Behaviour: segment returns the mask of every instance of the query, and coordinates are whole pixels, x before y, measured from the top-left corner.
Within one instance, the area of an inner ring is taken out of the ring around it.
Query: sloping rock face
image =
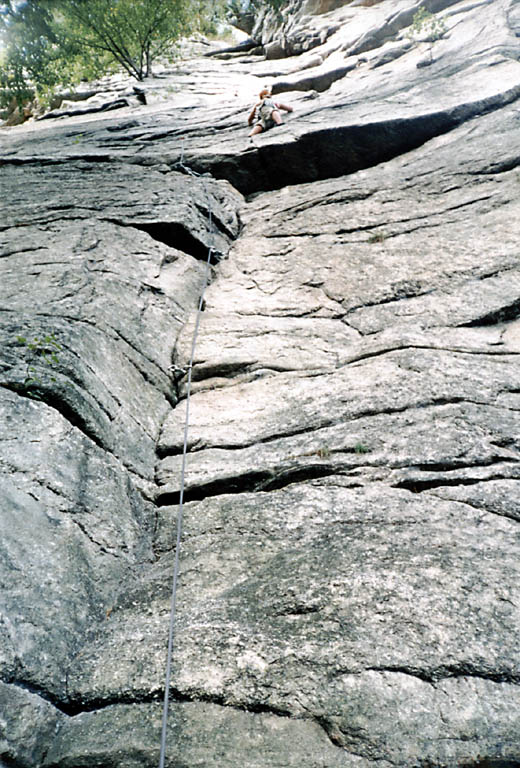
[[[176,520],[192,341],[209,251],[212,259],[193,362],[183,532],[166,764],[170,766],[358,768],[486,766],[509,768],[520,765],[520,539],[520,295],[519,244],[520,6],[509,1],[426,5],[442,12],[448,33],[434,45],[432,65],[418,68],[428,44],[410,45],[405,35],[417,6],[386,0],[374,6],[346,5],[301,23],[300,31],[338,28],[311,52],[323,61],[310,67],[306,56],[273,62],[243,56],[227,61],[198,61],[175,76],[184,89],[148,106],[6,130],[1,138],[2,218],[1,470],[0,764],[17,768],[129,768],[158,765]],[[284,126],[248,141],[244,123],[253,93],[267,78],[295,109]]]

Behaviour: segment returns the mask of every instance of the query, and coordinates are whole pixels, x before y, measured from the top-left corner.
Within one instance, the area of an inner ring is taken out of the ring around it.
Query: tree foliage
[[[103,55],[108,54],[131,75],[140,80],[150,74],[152,63],[159,57],[167,54],[175,42],[191,28],[190,4],[188,0],[62,0],[61,7],[62,24],[69,40],[73,40],[81,46]]]
[[[0,4],[0,32],[4,46],[2,66],[0,72],[0,86],[4,95],[3,101],[14,97],[21,102],[32,94],[31,83],[38,82],[41,88],[51,87],[60,81],[62,47],[57,30],[54,25],[51,4],[38,5],[34,2],[28,2],[21,5],[12,1]]]
[[[141,80],[150,75],[154,61],[170,54],[179,38],[215,21],[224,4],[223,0],[95,0],[0,0],[0,34],[5,46],[0,72],[0,98],[4,105],[14,97],[21,101],[35,91],[41,93],[60,85],[75,83],[83,78],[92,78],[119,66],[136,79]]]
[[[423,39],[429,44],[429,57],[430,63],[433,62],[432,48],[434,43],[442,38],[446,33],[446,24],[444,19],[430,12],[422,6],[413,16],[410,35],[416,41]]]

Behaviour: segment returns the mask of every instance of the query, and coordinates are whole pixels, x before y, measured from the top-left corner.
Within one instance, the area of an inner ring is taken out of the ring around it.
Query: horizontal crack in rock
[[[520,317],[520,298],[513,302],[500,308],[500,309],[485,314],[469,322],[462,324],[457,327],[471,327],[490,326],[506,322],[514,321]]]
[[[450,109],[409,118],[401,118],[358,125],[339,125],[308,132],[293,138],[290,142],[269,143],[255,143],[256,150],[240,154],[202,155],[190,158],[190,164],[198,172],[210,171],[215,178],[225,178],[243,194],[247,196],[292,185],[337,177],[380,164],[419,147],[434,137],[445,134],[472,118],[501,108],[520,97],[520,86],[516,86],[490,97],[458,105]],[[301,157],[306,157],[306,162],[302,165]]]
[[[474,485],[495,480],[508,480],[515,479],[500,474],[496,474],[486,478],[449,478],[443,477],[436,479],[425,480],[413,479],[404,480],[392,485],[394,488],[406,490],[410,492],[419,494],[437,488],[447,487],[468,486]]]
[[[86,713],[100,711],[109,707],[120,705],[159,703],[163,701],[164,693],[161,689],[152,692],[146,691],[136,691],[125,694],[116,694],[95,698],[71,699],[65,702],[40,691],[31,691],[53,704],[60,711],[70,717],[74,717]],[[263,713],[281,717],[290,718],[295,716],[290,711],[260,702],[239,703],[228,701],[224,695],[217,695],[202,691],[185,692],[170,688],[170,701],[176,703],[208,703],[252,713]],[[25,689],[30,690],[25,684],[15,682],[11,683]]]
[[[291,484],[339,474],[338,470],[328,465],[322,464],[308,467],[302,467],[278,473],[268,470],[251,472],[237,477],[220,479],[185,491],[182,500],[186,503],[193,501],[201,501],[210,496],[256,492],[268,492],[281,489]],[[163,494],[159,494],[156,500],[156,505],[160,507],[178,505],[180,501],[180,492],[168,492]]]
[[[453,679],[468,678],[486,680],[501,683],[508,683],[514,685],[520,684],[520,674],[515,674],[509,670],[505,671],[491,670],[482,670],[476,669],[473,665],[462,663],[458,665],[452,665],[440,666],[430,671],[410,666],[391,665],[387,666],[369,667],[363,671],[371,671],[381,673],[395,673],[409,675],[432,685],[443,681]]]
[[[284,438],[316,433],[326,428],[337,426],[341,424],[352,424],[368,416],[389,415],[405,412],[411,410],[463,403],[472,403],[478,405],[488,405],[486,401],[478,401],[460,396],[459,397],[430,399],[407,404],[399,407],[382,409],[369,408],[338,420],[325,419],[317,425],[279,431],[276,435],[272,434],[262,438],[239,444],[225,444],[203,445],[194,448],[188,453],[193,454],[211,448],[231,450],[240,450],[257,445],[272,443]],[[158,451],[159,459],[168,456],[181,455],[183,446],[163,446]],[[329,372],[319,372],[315,376],[330,375]],[[185,398],[178,403],[184,402]]]

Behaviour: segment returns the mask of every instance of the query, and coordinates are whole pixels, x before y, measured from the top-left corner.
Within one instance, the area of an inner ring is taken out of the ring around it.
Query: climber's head
[[[259,96],[261,100],[262,99],[269,97],[272,95],[272,87],[270,86],[264,86],[260,92]]]

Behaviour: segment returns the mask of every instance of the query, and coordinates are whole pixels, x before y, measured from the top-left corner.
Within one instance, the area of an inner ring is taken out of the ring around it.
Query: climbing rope
[[[173,646],[175,627],[177,592],[180,552],[183,522],[183,509],[188,439],[190,402],[193,364],[205,292],[208,285],[212,255],[215,251],[213,245],[214,236],[212,206],[205,178],[184,164],[184,145],[182,145],[181,159],[173,166],[194,177],[201,178],[205,195],[207,200],[209,241],[207,258],[205,264],[204,277],[197,310],[188,369],[186,400],[186,408],[180,481],[180,491],[177,518],[175,555],[172,585],[167,657],[162,723],[159,768],[164,768],[166,752],[166,743]]]

